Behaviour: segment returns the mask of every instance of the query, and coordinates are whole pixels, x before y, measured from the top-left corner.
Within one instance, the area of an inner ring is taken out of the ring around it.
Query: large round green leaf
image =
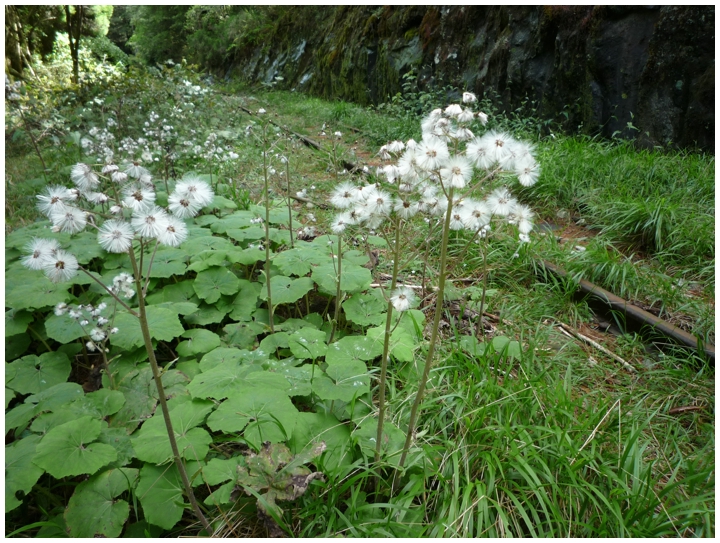
[[[344,361],[331,364],[329,363],[324,375],[316,376],[312,384],[312,390],[319,398],[327,400],[340,400],[346,402],[350,402],[353,398],[361,395],[369,391],[370,380],[365,363],[358,361]]]
[[[201,428],[197,428],[214,407],[211,401],[194,400],[175,406],[170,412],[170,418],[180,454],[187,460],[202,460],[206,455],[212,439],[208,432]],[[161,464],[173,459],[173,454],[169,440],[164,418],[161,413],[156,413],[151,419],[147,420],[131,439],[133,448],[137,457],[141,460],[156,464]]]
[[[310,272],[313,265],[327,264],[332,262],[331,256],[314,245],[306,242],[298,242],[295,248],[280,252],[273,260],[273,264],[277,266],[286,275],[304,276]]]
[[[383,342],[372,338],[360,336],[346,336],[328,346],[326,357],[327,364],[354,361],[369,361],[381,355],[383,350]]]
[[[342,308],[348,320],[360,326],[380,326],[385,320],[385,312],[387,309],[387,303],[384,299],[382,293],[375,289],[372,289],[366,293],[357,293],[345,300],[342,304]]]
[[[168,530],[172,529],[182,517],[185,506],[183,494],[183,488],[177,468],[174,464],[167,466],[157,466],[150,464],[145,464],[141,469],[136,494],[139,499],[148,522]]]
[[[294,356],[300,359],[316,359],[325,355],[327,350],[327,346],[325,342],[326,338],[326,332],[309,327],[305,327],[295,332],[289,336],[289,347]]]
[[[189,339],[178,344],[177,349],[177,353],[183,357],[190,357],[200,353],[206,353],[220,346],[221,343],[219,335],[204,329],[194,329],[183,332],[182,336]]]
[[[43,354],[39,357],[35,355],[28,355],[10,364],[10,370],[15,372],[15,376],[6,385],[21,394],[36,394],[57,384],[65,382],[71,371],[70,361],[64,353],[58,352],[49,352]]]
[[[238,293],[239,281],[238,277],[228,270],[221,267],[213,267],[198,274],[193,284],[196,294],[207,303],[211,304],[219,300],[222,294],[229,295]]]
[[[349,294],[366,290],[370,285],[372,281],[372,277],[369,269],[356,265],[350,263],[343,260],[341,284],[341,290]],[[315,267],[312,274],[312,279],[318,284],[320,291],[330,295],[335,295],[337,291],[337,273],[336,266],[331,263]]]
[[[32,463],[36,451],[36,447],[41,438],[36,435],[31,435],[5,447],[5,513],[11,511],[22,503],[16,496],[18,490],[28,494],[44,471],[42,468]]]
[[[36,447],[36,455],[33,462],[58,479],[64,477],[82,474],[92,474],[105,465],[117,459],[117,453],[112,446],[94,442],[100,434],[103,422],[88,416],[58,426],[50,430]]]
[[[71,537],[91,538],[98,537],[106,537],[110,538],[119,537],[129,514],[129,505],[127,501],[115,499],[122,493],[133,489],[137,483],[138,469],[122,468],[111,469],[96,475],[78,485],[69,501],[65,514],[65,518]]]
[[[298,410],[292,403],[286,393],[275,388],[259,386],[246,389],[243,394],[225,401],[220,406],[208,419],[207,424],[213,431],[238,432],[245,430],[244,436],[254,447],[259,448],[260,444],[269,441],[276,443],[286,441],[290,437],[298,415]]]
[[[313,280],[306,277],[295,279],[283,276],[272,276],[270,280],[270,292],[273,306],[284,304],[292,303],[300,299],[311,290],[314,286]],[[267,285],[264,285],[260,293],[260,298],[264,300],[268,300],[268,294]]]
[[[51,314],[45,322],[45,326],[48,337],[52,338],[61,343],[69,343],[79,338],[85,337],[86,333],[80,325],[78,321],[66,315],[59,316]]]
[[[183,333],[184,329],[176,313],[169,309],[156,306],[146,306],[146,312],[151,338],[163,341],[170,341]],[[116,317],[114,325],[119,329],[118,333],[110,336],[110,340],[113,345],[126,350],[130,350],[144,344],[142,333],[140,326],[139,319],[126,312],[121,312]]]
[[[12,309],[5,312],[5,337],[13,336],[15,335],[24,333],[27,329],[28,325],[33,321],[33,316],[30,312]]]

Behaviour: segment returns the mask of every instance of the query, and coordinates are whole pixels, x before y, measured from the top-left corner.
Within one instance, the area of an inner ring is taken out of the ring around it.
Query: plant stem
[[[290,193],[291,188],[290,184],[289,159],[289,152],[286,158],[286,171],[287,193],[288,210],[289,220],[290,246],[294,248],[293,234],[292,215],[292,207]]]
[[[138,298],[139,320],[142,333],[157,389],[162,412],[175,462],[185,490],[195,514],[208,534],[212,534],[212,529],[199,507],[182,460],[180,454],[171,421],[169,411],[159,368],[152,345],[145,307],[144,297],[142,293],[142,287],[140,271],[132,247],[128,252],[134,272]]]
[[[274,326],[273,309],[271,293],[270,274],[271,263],[270,258],[269,220],[270,216],[269,186],[267,158],[267,122],[263,126],[263,163],[264,179],[265,217],[265,249],[266,255],[265,268],[266,282],[268,294],[268,320],[271,333],[274,333]]]
[[[390,338],[392,333],[391,328],[393,306],[388,297],[388,301],[384,339],[383,352],[381,362],[380,384],[378,401],[379,405],[379,413],[375,455],[375,463],[379,462],[380,457],[382,434],[384,424],[385,410],[386,381],[389,351]],[[391,292],[395,289],[399,270],[400,234],[400,221],[396,219],[395,228],[396,233],[395,240],[393,270],[391,284]]]
[[[480,306],[476,334],[481,333],[484,342],[485,338],[485,332],[484,327],[482,324],[482,318],[484,310],[487,287],[488,278],[487,267],[487,247],[486,243],[483,243],[482,251],[483,255],[483,286]]]
[[[79,266],[79,269],[88,275],[92,279],[97,283],[111,296],[118,302],[130,313],[135,317],[139,317],[138,313],[132,309],[126,304],[103,284],[100,280],[93,275],[87,270],[81,266]]]
[[[341,304],[342,302],[341,280],[342,274],[342,249],[341,245],[342,241],[342,236],[338,234],[338,252],[337,259],[338,263],[337,268],[337,288],[335,302],[335,310],[330,337],[328,341],[328,344],[332,343],[336,331],[339,318]]]
[[[430,368],[431,367],[438,335],[439,323],[441,318],[444,298],[444,293],[446,274],[446,267],[449,227],[452,214],[453,191],[454,187],[451,186],[449,191],[448,200],[448,208],[446,212],[441,248],[441,252],[438,288],[434,319],[431,336],[423,372],[411,411],[406,438],[401,457],[399,462],[398,469],[403,467],[409,450],[413,435],[419,406],[422,401],[425,390]],[[393,492],[397,475],[397,471],[393,481]]]

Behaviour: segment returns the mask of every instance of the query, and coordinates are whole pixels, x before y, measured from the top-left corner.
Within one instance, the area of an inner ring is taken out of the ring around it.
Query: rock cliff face
[[[535,103],[542,118],[566,118],[566,127],[609,137],[616,134],[637,139],[639,144],[697,148],[714,152],[714,6],[447,6],[340,6],[336,7],[293,7],[293,16],[279,25],[256,47],[241,51],[228,73],[255,82],[271,82],[280,75],[282,87],[307,91],[312,94],[366,104],[383,102],[401,90],[402,76],[413,70],[421,88],[452,86],[477,93],[492,92],[498,95],[504,107],[514,109],[527,100]]]

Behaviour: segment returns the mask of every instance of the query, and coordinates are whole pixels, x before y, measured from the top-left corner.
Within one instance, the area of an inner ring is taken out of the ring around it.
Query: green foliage
[[[385,334],[387,302],[382,290],[371,286],[389,270],[388,243],[368,240],[381,253],[375,270],[365,267],[365,238],[343,251],[338,333],[328,344],[338,276],[326,236],[290,243],[287,208],[270,209],[271,263],[265,268],[264,226],[255,224],[265,210],[250,202],[238,206],[231,191],[196,218],[186,220],[190,239],[176,248],[158,250],[148,273],[153,247],[145,248],[142,263],[148,283],[147,314],[176,437],[198,498],[221,532],[239,520],[252,526],[255,507],[270,533],[316,536],[408,537],[551,536],[594,537],[714,535],[712,381],[703,371],[687,369],[687,355],[654,356],[635,340],[609,343],[645,372],[638,378],[624,373],[599,354],[585,350],[552,329],[553,322],[574,314],[582,322],[587,308],[572,301],[572,289],[536,283],[530,265],[534,257],[561,256],[572,273],[608,282],[629,293],[644,292],[644,263],[630,262],[610,239],[611,225],[632,214],[630,224],[643,223],[636,236],[656,254],[694,254],[678,242],[699,231],[688,193],[681,200],[689,211],[683,225],[678,199],[655,205],[652,183],[669,181],[659,166],[638,189],[649,202],[639,212],[633,203],[605,225],[606,232],[583,252],[565,252],[550,238],[518,250],[516,239],[500,235],[488,246],[486,316],[483,341],[475,332],[482,283],[455,282],[455,298],[443,308],[442,341],[405,468],[392,495],[388,487],[405,440],[411,402],[423,370],[427,302],[391,318],[386,416],[379,464],[374,464],[377,430],[377,375]],[[31,238],[49,235],[48,221],[40,221],[6,235],[6,521],[8,534],[89,537],[198,535],[185,512],[189,505],[172,454],[138,320],[118,304],[108,309],[118,330],[105,345],[109,352],[87,350],[87,334],[77,322],[52,311],[54,304],[113,304],[106,291],[89,278],[53,285],[39,272],[26,271],[19,263]],[[243,133],[249,119],[229,114],[239,102],[202,88],[198,76],[183,67],[165,66],[152,73],[131,67],[123,78],[107,76],[107,89],[87,88],[83,97],[46,85],[26,86],[27,102],[48,100],[32,111],[34,130],[40,135],[41,110],[62,116],[39,141],[48,158],[50,183],[66,184],[70,166],[84,156],[79,142],[110,116],[121,121],[114,138],[138,137],[151,110],[177,123],[179,136],[153,148],[153,173],[162,187],[167,157],[170,189],[181,171],[203,171],[210,160],[177,151],[196,129],[201,147],[210,132],[232,131],[227,144],[243,155],[242,169],[227,161],[213,172],[213,181],[243,184],[256,200],[259,147]],[[416,128],[416,124],[346,105],[334,106],[284,92],[258,98],[319,125],[334,118],[368,132],[357,136],[360,148]],[[562,170],[573,155],[572,143],[563,142],[564,157],[542,162],[561,205],[584,214],[597,184],[584,186],[583,169]],[[127,254],[111,255],[99,248],[92,233],[56,235],[104,285],[129,268]],[[312,199],[319,203],[337,181],[314,151],[299,148],[291,173],[293,188],[305,188],[301,175],[319,188]],[[450,268],[457,279],[483,268],[478,244],[461,253],[466,240],[458,235]],[[193,12],[192,27],[211,32],[224,10],[196,7],[164,13]],[[687,173],[707,209],[707,162],[700,160]],[[227,8],[227,25],[271,8]],[[599,151],[620,165],[630,151],[588,146],[591,158]],[[276,331],[269,330],[265,269],[269,269]],[[421,283],[416,260],[401,269],[406,284]],[[308,210],[294,204],[293,230],[309,225]],[[427,231],[406,231],[408,255]],[[181,119],[170,112],[192,103],[197,111]],[[551,204],[540,183],[530,193]],[[39,171],[16,180],[45,180]],[[684,413],[670,412],[679,405],[700,408]],[[328,217],[317,207],[317,230]],[[271,188],[283,197],[284,177]],[[17,161],[20,142],[7,155]],[[34,209],[35,189],[25,198]],[[432,295],[432,269],[425,292]],[[126,301],[137,312],[137,297]],[[707,311],[708,331],[714,317]]]
[[[134,6],[128,9],[134,29],[133,35],[128,43],[147,63],[152,64],[163,62],[169,59],[181,62],[187,34],[185,27],[185,18],[190,6],[173,6],[153,5],[151,6]]]

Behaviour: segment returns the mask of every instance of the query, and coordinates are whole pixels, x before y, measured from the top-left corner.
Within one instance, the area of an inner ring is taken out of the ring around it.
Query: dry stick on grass
[[[631,365],[623,359],[598,343],[586,336],[585,336],[564,323],[557,323],[557,325],[565,335],[579,339],[597,349],[621,364],[629,371],[635,373],[637,370]]]

